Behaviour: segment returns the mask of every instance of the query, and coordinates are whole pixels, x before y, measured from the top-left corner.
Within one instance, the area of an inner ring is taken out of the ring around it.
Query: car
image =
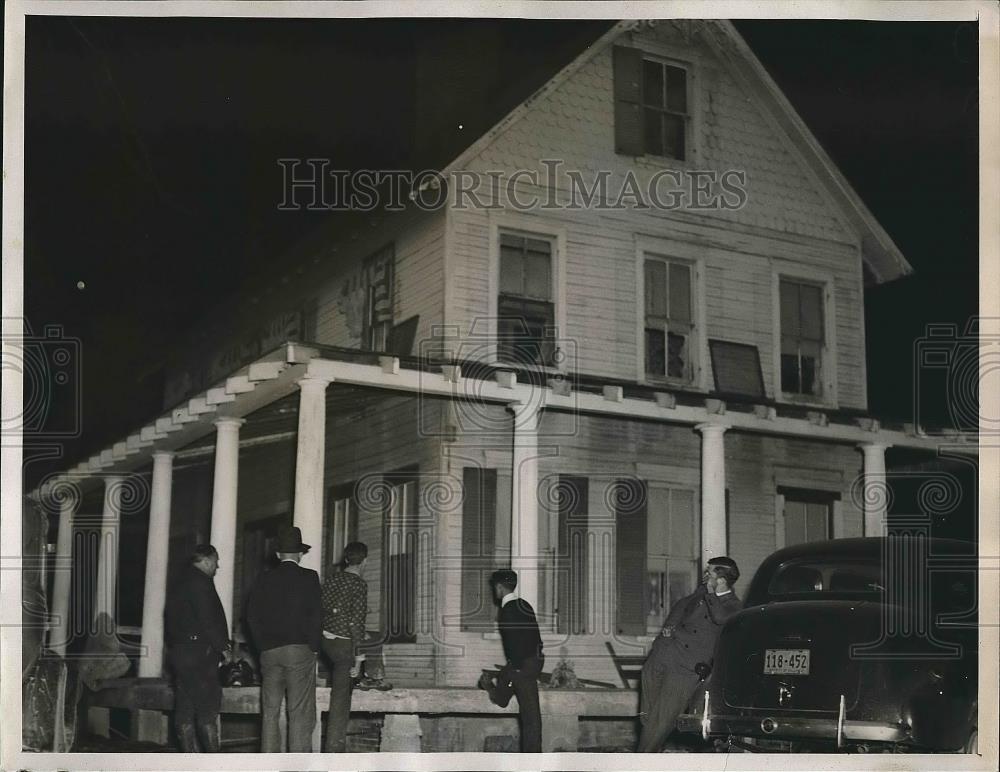
[[[807,752],[811,751],[974,752],[977,739],[978,636],[976,610],[976,546],[970,543],[915,534],[842,539],[802,544],[781,549],[764,560],[748,587],[743,609],[726,622],[717,641],[710,670],[677,725],[680,732],[697,733],[723,750]]]

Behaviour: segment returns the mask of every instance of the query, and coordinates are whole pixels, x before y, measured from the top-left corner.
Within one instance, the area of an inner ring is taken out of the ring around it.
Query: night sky
[[[161,412],[163,364],[202,316],[226,297],[265,285],[287,246],[326,221],[329,214],[277,211],[282,189],[278,157],[327,158],[339,168],[440,168],[607,29],[608,22],[133,19],[34,17],[27,19],[26,88],[25,312],[34,333],[55,323],[82,342],[82,440],[66,442],[58,469],[122,437]],[[758,57],[915,269],[915,276],[870,290],[866,298],[870,407],[873,414],[911,420],[912,348],[929,322],[953,322],[962,330],[977,308],[977,84],[976,29],[972,23],[737,22]],[[418,51],[432,51],[445,78],[421,78],[413,68]],[[29,482],[49,467],[36,463],[28,471]],[[51,410],[56,419],[73,406],[59,402]]]

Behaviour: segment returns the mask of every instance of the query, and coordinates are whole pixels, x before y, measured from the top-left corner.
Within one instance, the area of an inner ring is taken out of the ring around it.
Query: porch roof
[[[243,417],[296,391],[298,379],[308,376],[326,379],[336,384],[484,404],[505,405],[520,404],[526,408],[655,421],[692,426],[713,422],[738,431],[843,444],[875,444],[935,452],[978,454],[978,438],[957,434],[928,435],[908,423],[896,428],[883,427],[876,418],[856,411],[825,411],[764,401],[735,403],[710,395],[661,390],[626,383],[472,363],[442,364],[416,358],[403,358],[291,341],[236,371],[221,382],[168,411],[130,435],[61,473],[49,476],[29,495],[44,496],[60,482],[74,482],[85,487],[89,478],[129,472],[149,462],[155,451],[177,451],[212,433],[214,422],[220,418]]]

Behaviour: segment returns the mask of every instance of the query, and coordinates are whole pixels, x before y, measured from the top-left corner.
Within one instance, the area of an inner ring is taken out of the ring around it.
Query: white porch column
[[[863,489],[864,517],[863,536],[884,536],[886,532],[886,521],[889,497],[886,479],[885,453],[889,445],[878,443],[866,443],[858,446],[863,454],[863,464],[864,484]]]
[[[114,620],[116,616],[116,598],[119,546],[121,531],[121,506],[124,489],[124,479],[119,476],[110,476],[105,479],[104,499],[98,558],[97,584],[94,611],[95,622],[99,622],[102,614],[106,614],[109,620]]]
[[[145,651],[139,661],[138,676],[143,677],[159,677],[162,672],[164,637],[164,615],[168,559],[169,534],[171,510],[173,452],[155,451],[153,455],[152,484],[147,547],[142,619],[142,644]]]
[[[219,566],[214,582],[227,619],[228,633],[232,635],[233,623],[234,573],[237,514],[239,439],[239,427],[244,423],[243,419],[227,417],[213,422],[217,428],[210,541],[219,554]]]
[[[298,426],[293,519],[293,525],[301,529],[303,543],[310,544],[313,548],[302,558],[301,565],[322,574],[322,549],[326,407],[326,389],[331,381],[327,379],[308,376],[299,380],[300,398]]]
[[[701,455],[701,541],[703,561],[711,558],[728,554],[726,527],[725,493],[726,485],[724,445],[724,433],[730,426],[717,423],[703,423],[694,427],[702,434]]]
[[[518,574],[518,595],[538,609],[538,482],[538,431],[539,411],[536,404],[513,403],[509,407],[514,415],[512,466],[511,568]]]
[[[80,499],[79,491],[75,483],[69,483],[66,490],[59,489],[55,497],[59,504],[60,510],[54,572],[53,601],[52,609],[54,621],[48,632],[48,647],[64,658],[70,635],[70,602],[72,571],[73,518]]]

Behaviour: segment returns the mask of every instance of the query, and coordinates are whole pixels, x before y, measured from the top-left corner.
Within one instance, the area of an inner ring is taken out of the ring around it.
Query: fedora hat
[[[277,540],[276,551],[284,553],[306,552],[311,548],[310,545],[302,543],[300,528],[292,526],[281,529],[278,534]]]

